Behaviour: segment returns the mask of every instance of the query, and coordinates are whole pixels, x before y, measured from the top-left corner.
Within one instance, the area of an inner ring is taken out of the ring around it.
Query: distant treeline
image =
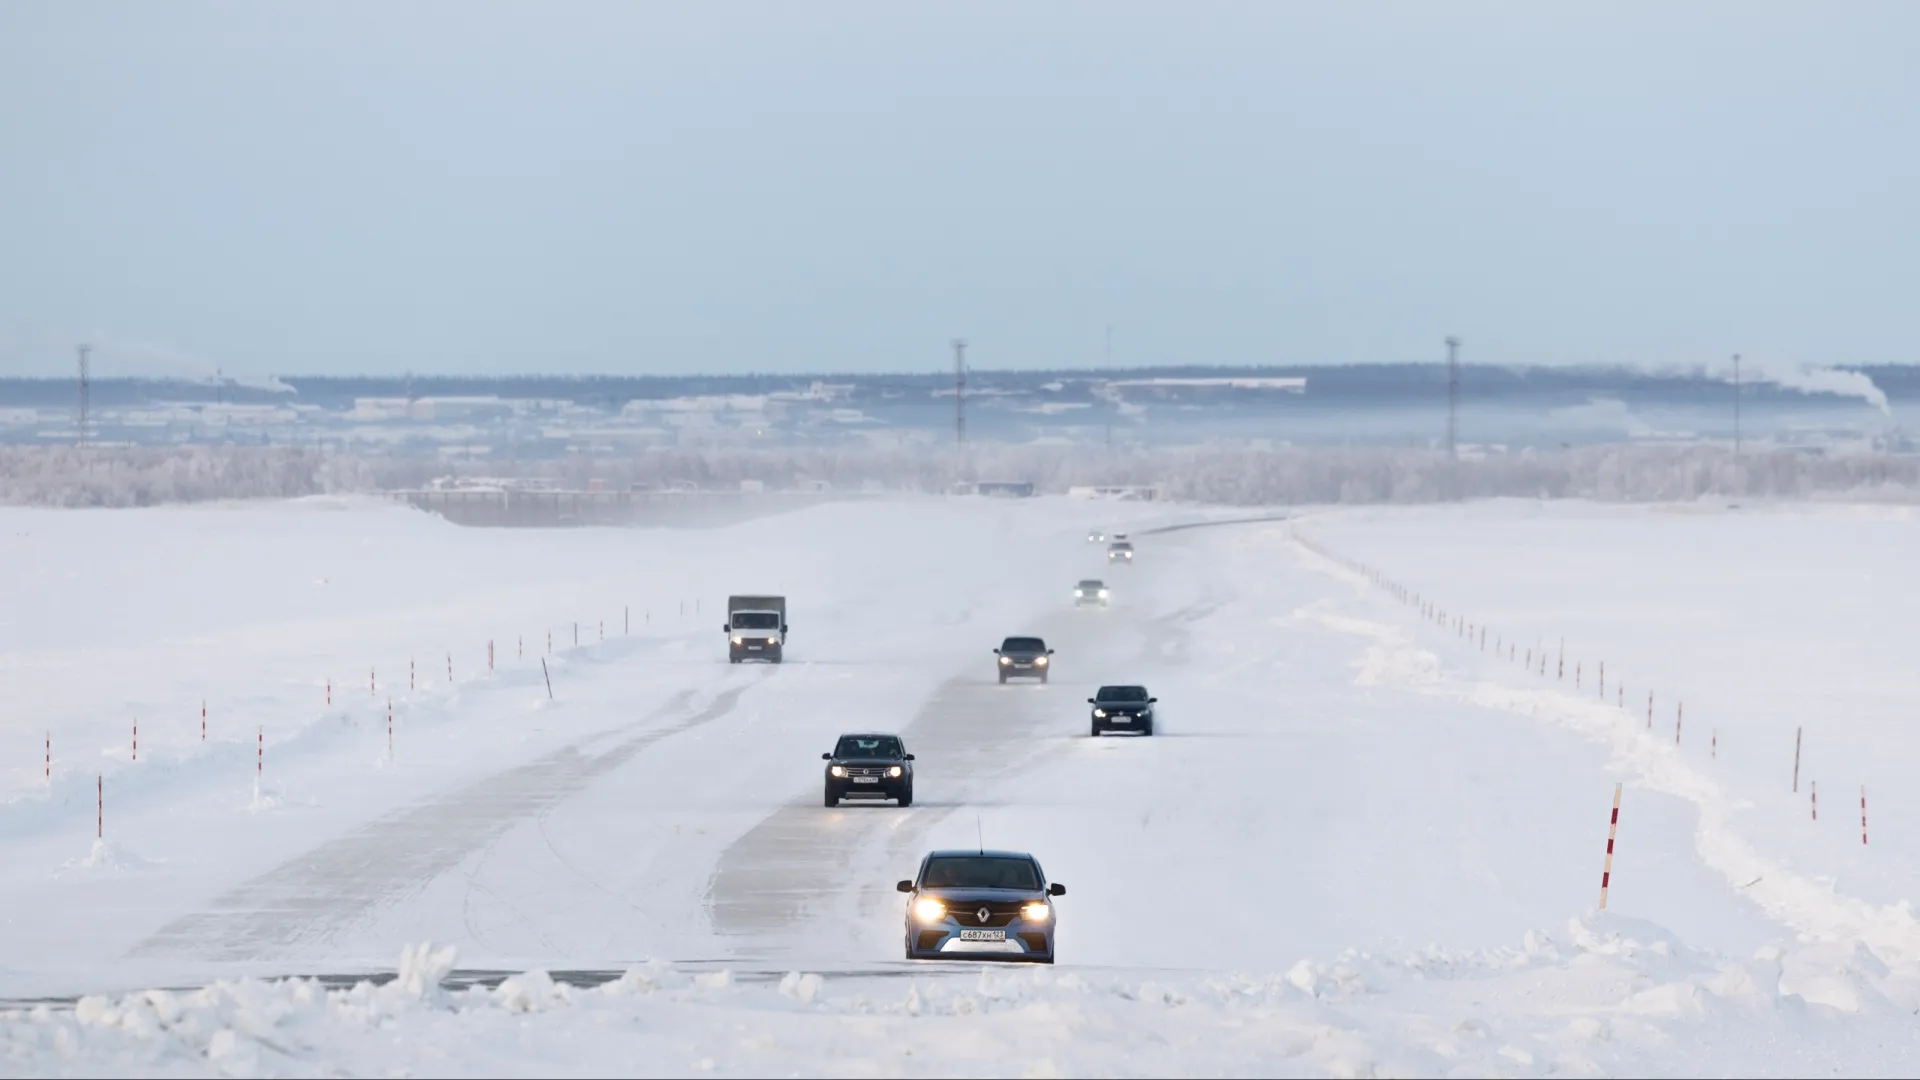
[[[1920,458],[1876,455],[1830,456],[1784,451],[1734,453],[1712,446],[1604,446],[1459,462],[1426,450],[1379,448],[1204,449],[1106,452],[1085,448],[979,445],[963,463],[951,453],[923,450],[685,450],[615,458],[464,465],[454,472],[470,476],[546,478],[580,490],[596,479],[610,490],[678,485],[737,491],[744,479],[778,490],[814,485],[939,493],[962,479],[1023,480],[1054,494],[1076,485],[1158,485],[1171,499],[1229,505],[1412,503],[1501,496],[1636,501],[1690,500],[1704,496],[1920,502]],[[0,502],[63,507],[133,507],[228,498],[274,498],[417,487],[449,469],[431,462],[285,448],[200,446],[161,448],[0,447]]]
[[[951,390],[951,372],[917,374],[689,375],[673,376],[285,376],[277,380],[289,390],[202,380],[98,379],[90,387],[95,408],[219,401],[260,404],[291,401],[334,409],[348,409],[355,398],[496,396],[501,398],[564,400],[616,409],[629,401],[705,395],[750,395],[805,390],[815,381],[853,387],[848,399],[855,402]],[[1313,401],[1387,405],[1431,401],[1444,392],[1447,370],[1440,364],[1372,364],[1335,366],[1177,367],[970,372],[968,385],[975,390],[1042,392],[1047,383],[1065,383],[1069,394],[1106,379],[1304,377]],[[1599,395],[1635,404],[1688,404],[1724,401],[1729,390],[1723,374],[1655,374],[1610,367],[1509,367],[1465,364],[1461,368],[1459,389],[1464,399],[1480,401],[1576,401]],[[0,378],[0,407],[56,407],[77,405],[77,384],[73,378]],[[1920,399],[1920,366],[1873,366],[1836,369],[1865,375],[1892,400]],[[1757,381],[1744,390],[1752,400],[1807,399],[1801,392]]]

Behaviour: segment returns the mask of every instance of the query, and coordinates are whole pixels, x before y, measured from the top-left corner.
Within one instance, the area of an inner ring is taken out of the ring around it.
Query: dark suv
[[[907,959],[943,959],[969,955],[1053,964],[1055,915],[1052,897],[1065,895],[1064,885],[1048,884],[1039,863],[1029,854],[1014,851],[934,851],[924,857],[916,879],[897,882],[898,891],[909,894],[905,923],[905,955]]]
[[[1050,658],[1053,652],[1040,637],[1007,637],[999,648],[992,650],[998,657],[999,682],[1004,683],[1012,676],[1036,677],[1043,683],[1048,681]]]
[[[1150,736],[1153,732],[1154,715],[1152,706],[1157,700],[1142,686],[1114,685],[1100,687],[1095,696],[1087,700],[1092,707],[1091,722],[1091,735],[1096,736],[1112,730],[1127,730]]]
[[[834,751],[821,755],[828,763],[824,779],[824,806],[834,808],[842,798],[896,799],[900,807],[911,806],[913,798],[913,755],[905,751],[903,741],[893,733],[842,734]]]

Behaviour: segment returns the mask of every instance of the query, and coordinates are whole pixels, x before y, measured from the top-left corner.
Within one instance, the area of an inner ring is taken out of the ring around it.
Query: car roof
[[[880,732],[850,732],[839,735],[836,739],[859,738],[892,738],[900,741],[901,737],[894,733]]]
[[[1079,582],[1080,585],[1098,585],[1103,583],[1101,579],[1081,579]]]
[[[942,857],[961,857],[965,856],[978,857],[1011,858],[1024,859],[1037,862],[1030,853],[1024,852],[993,849],[946,849],[930,851],[927,858]]]
[[[1040,635],[1034,634],[1014,634],[1003,637],[1003,643],[1018,640],[1030,640],[1044,643],[1044,639]]]

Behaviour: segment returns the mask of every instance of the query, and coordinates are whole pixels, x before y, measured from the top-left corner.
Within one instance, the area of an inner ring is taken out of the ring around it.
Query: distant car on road
[[[1050,658],[1054,651],[1046,646],[1042,638],[1036,637],[1009,637],[1004,639],[1002,645],[992,651],[997,655],[999,680],[1003,685],[1010,677],[1034,677],[1044,683],[1048,681]]]
[[[1109,564],[1123,562],[1131,564],[1134,556],[1134,546],[1128,541],[1118,540],[1108,545],[1107,556]]]
[[[1101,580],[1095,579],[1084,579],[1076,585],[1074,595],[1076,606],[1108,606],[1110,592]]]
[[[897,882],[897,890],[909,894],[905,922],[905,956],[909,959],[947,959],[965,956],[1054,963],[1055,910],[1051,898],[1066,895],[1064,885],[1047,883],[1042,867],[1032,855],[1023,852],[985,851],[933,851],[923,858],[916,878]]]
[[[857,733],[840,735],[834,751],[821,755],[829,763],[825,771],[824,806],[835,807],[843,798],[895,799],[901,807],[911,806],[913,798],[913,754],[907,753],[900,736],[884,733]]]
[[[1150,695],[1144,686],[1130,685],[1101,686],[1095,696],[1087,700],[1092,707],[1091,716],[1091,735],[1097,737],[1106,732],[1116,730],[1134,731],[1146,736],[1153,734],[1154,712],[1152,707],[1158,699]]]
[[[1098,543],[1105,542],[1107,538],[1104,531],[1097,529],[1089,531],[1087,538],[1089,543]]]

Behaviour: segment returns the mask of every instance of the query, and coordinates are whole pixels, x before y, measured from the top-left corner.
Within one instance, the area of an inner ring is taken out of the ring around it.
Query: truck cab
[[[721,627],[728,636],[730,664],[751,659],[782,663],[787,630],[785,597],[781,596],[730,596],[727,607],[728,621]]]

